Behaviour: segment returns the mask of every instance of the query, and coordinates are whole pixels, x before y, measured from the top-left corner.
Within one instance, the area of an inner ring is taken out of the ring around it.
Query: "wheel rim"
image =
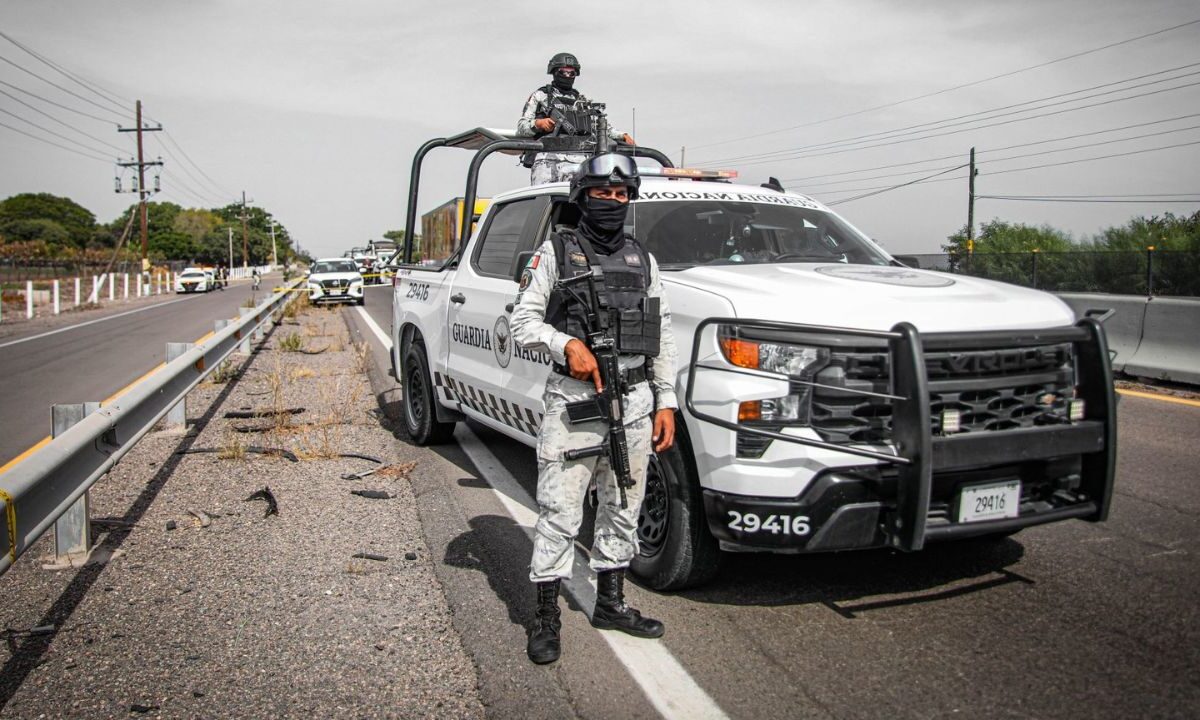
[[[645,557],[652,557],[661,552],[666,542],[670,523],[670,499],[669,488],[664,476],[661,462],[657,456],[652,455],[647,472],[645,494],[638,518],[638,531],[640,554]]]
[[[405,405],[410,428],[415,429],[422,427],[425,414],[425,408],[420,400],[424,395],[424,379],[419,367],[414,363],[409,367],[404,388]]]

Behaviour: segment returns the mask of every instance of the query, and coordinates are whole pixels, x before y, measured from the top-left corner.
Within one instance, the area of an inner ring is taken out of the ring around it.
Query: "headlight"
[[[810,383],[816,373],[828,363],[830,354],[827,348],[814,346],[746,340],[731,333],[720,337],[720,346],[725,357],[732,365],[786,375],[790,378]],[[810,418],[812,387],[800,386],[796,392],[777,398],[742,402],[739,407],[738,420],[774,424],[808,424]]]

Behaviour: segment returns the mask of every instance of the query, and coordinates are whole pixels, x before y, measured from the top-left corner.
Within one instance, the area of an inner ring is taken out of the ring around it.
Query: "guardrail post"
[[[78,307],[81,303],[81,278],[77,276],[74,280],[74,307]]]
[[[52,284],[53,302],[53,314],[56,315],[60,314],[60,284],[58,279],[54,279]]]
[[[1154,276],[1154,254],[1155,248],[1152,246],[1147,248],[1146,294],[1148,296],[1153,296],[1154,292],[1153,284]]]
[[[32,281],[26,281],[26,319],[32,319],[33,315],[33,285]]]
[[[129,298],[129,274],[124,272],[123,279],[123,299],[128,300]],[[140,290],[139,288],[138,296],[140,297]]]
[[[243,332],[238,336],[243,339],[241,343],[238,347],[237,352],[241,354],[249,355],[251,352],[251,332]],[[239,308],[240,317],[244,317],[256,314],[256,308]]]
[[[115,287],[116,273],[109,273],[109,282],[108,286],[109,290],[109,300],[114,302],[115,298]]]
[[[54,524],[55,555],[58,564],[69,564],[70,557],[88,553],[91,547],[90,516],[90,491],[84,493]],[[100,407],[100,402],[88,402],[77,404],[52,405],[52,436],[58,437],[89,414],[97,411]]]
[[[187,396],[169,410],[165,420],[165,427],[166,431],[182,432],[186,430]],[[166,362],[169,363],[195,347],[196,343],[176,342],[167,342],[166,347]]]

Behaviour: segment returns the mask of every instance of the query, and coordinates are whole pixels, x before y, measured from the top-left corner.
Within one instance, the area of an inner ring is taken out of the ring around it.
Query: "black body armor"
[[[559,278],[564,279],[587,273],[594,266],[602,269],[603,275],[598,291],[601,306],[598,313],[600,321],[615,342],[618,353],[654,357],[659,354],[660,342],[661,315],[659,299],[649,297],[650,271],[649,257],[638,241],[626,233],[624,245],[610,255],[597,254],[587,241],[569,228],[558,228],[551,238],[557,258]],[[544,320],[556,329],[588,344],[586,320],[588,298],[584,292],[577,296],[556,287],[551,293]],[[554,370],[569,377],[568,369],[555,363]]]

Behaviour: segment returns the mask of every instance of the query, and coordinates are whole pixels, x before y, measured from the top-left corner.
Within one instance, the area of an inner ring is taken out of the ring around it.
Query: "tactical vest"
[[[574,132],[568,132],[561,121],[553,132],[558,135],[569,134],[579,136],[590,136],[593,132],[590,112],[586,109],[578,107],[576,103],[580,98],[578,91],[574,90],[564,92],[550,84],[539,89],[547,95],[547,108],[539,107],[536,115],[537,119],[549,118],[556,114],[572,128]]]
[[[631,235],[625,235],[624,245],[610,255],[597,254],[585,239],[569,228],[558,228],[551,238],[556,253],[559,277],[565,279],[588,273],[593,265],[603,270],[603,279],[596,288],[600,306],[598,314],[602,328],[614,339],[618,353],[651,357],[659,355],[661,319],[659,298],[649,298],[650,270],[649,255]],[[552,289],[546,312],[546,322],[558,330],[581,340],[590,347],[588,339],[587,315],[590,301],[586,282],[574,286],[579,299],[562,289]],[[561,374],[569,375],[566,368],[555,364],[554,369]]]

